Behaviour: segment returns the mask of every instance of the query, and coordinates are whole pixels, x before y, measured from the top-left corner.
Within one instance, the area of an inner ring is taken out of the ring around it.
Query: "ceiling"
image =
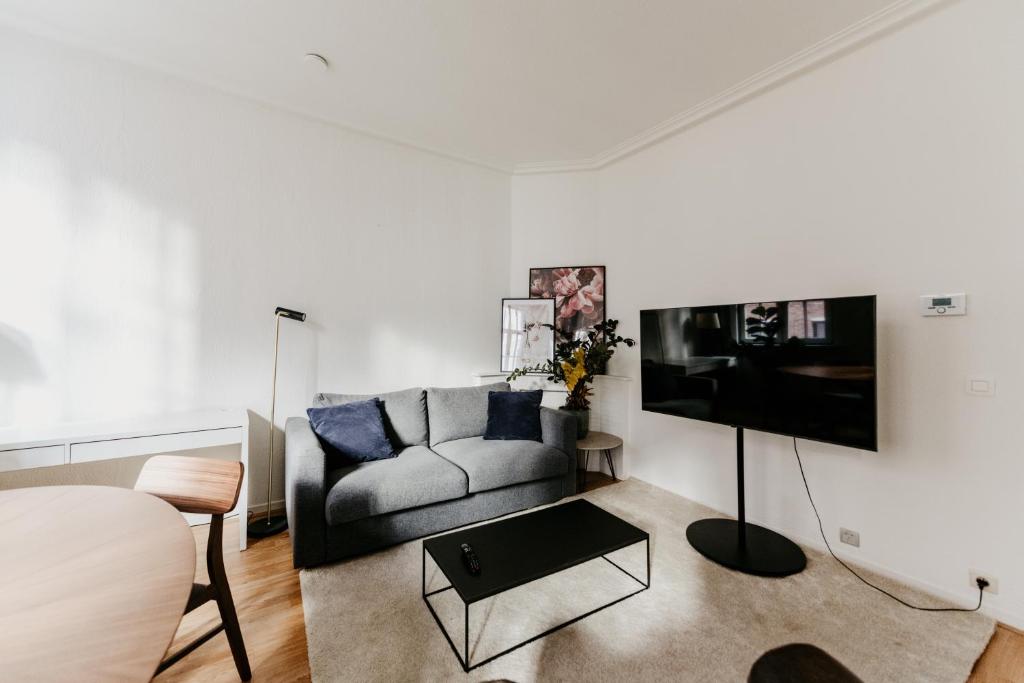
[[[219,0],[0,0],[0,21],[324,120],[508,171],[538,162],[584,162],[601,156],[819,42],[907,0],[605,0]],[[322,53],[331,67],[320,73],[302,62],[306,52]]]

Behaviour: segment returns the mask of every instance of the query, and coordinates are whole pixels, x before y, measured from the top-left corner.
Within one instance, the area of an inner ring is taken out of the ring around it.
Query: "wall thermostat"
[[[965,315],[966,311],[966,297],[964,293],[956,294],[925,295],[920,298],[921,303],[922,315],[927,316],[950,316]]]

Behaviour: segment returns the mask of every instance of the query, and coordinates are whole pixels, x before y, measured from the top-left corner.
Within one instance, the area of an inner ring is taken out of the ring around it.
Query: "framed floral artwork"
[[[555,307],[555,328],[561,342],[584,337],[597,325],[605,320],[605,303],[606,283],[604,266],[579,266],[575,267],[530,268],[530,298],[553,298]]]
[[[501,372],[511,372],[517,369],[537,366],[553,360],[554,356],[555,337],[554,330],[555,302],[554,298],[503,298],[502,302],[501,325]]]

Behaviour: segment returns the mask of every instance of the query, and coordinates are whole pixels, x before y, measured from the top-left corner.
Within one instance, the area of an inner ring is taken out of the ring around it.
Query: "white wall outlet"
[[[966,381],[966,390],[968,394],[979,396],[993,396],[995,392],[995,379],[989,376],[969,376]]]
[[[844,528],[840,528],[840,542],[856,547],[860,547],[860,537],[858,532]]]
[[[984,578],[989,582],[989,586],[984,589],[984,592],[995,595],[999,593],[999,584],[998,579],[994,578],[990,573],[981,571],[976,569],[969,569],[969,583],[970,587],[976,590],[977,588],[977,578]]]

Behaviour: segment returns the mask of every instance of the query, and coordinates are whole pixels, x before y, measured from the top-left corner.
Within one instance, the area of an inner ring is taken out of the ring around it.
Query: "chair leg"
[[[613,463],[611,450],[607,449],[604,452],[613,480],[617,479],[615,472]]]
[[[207,548],[207,564],[210,581],[214,589],[217,603],[228,642],[241,680],[248,682],[251,678],[251,672],[245,647],[223,562],[223,547],[222,543],[223,515],[212,515],[210,531]]]

